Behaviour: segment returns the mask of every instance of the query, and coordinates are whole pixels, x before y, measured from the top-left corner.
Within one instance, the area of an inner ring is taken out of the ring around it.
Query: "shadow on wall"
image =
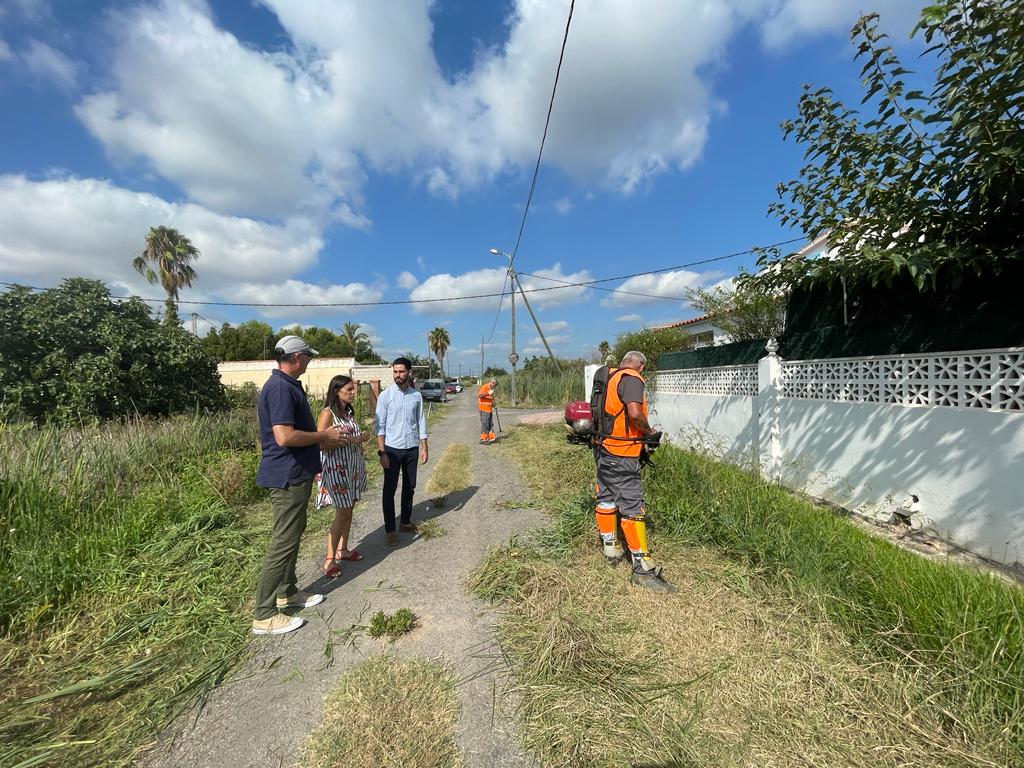
[[[815,400],[780,399],[781,442],[785,452],[784,482],[848,505],[863,507],[892,497],[894,507],[913,494],[919,496],[922,517],[935,531],[982,555],[1007,563],[1024,559],[1024,495],[1021,491],[1024,472],[1024,415],[941,407],[913,407],[831,402]]]

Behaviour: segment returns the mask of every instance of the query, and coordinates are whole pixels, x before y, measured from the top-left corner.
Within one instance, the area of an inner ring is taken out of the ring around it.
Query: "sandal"
[[[334,578],[340,575],[342,571],[341,567],[334,558],[325,558],[323,564],[323,571],[325,576],[329,578]]]
[[[363,559],[363,555],[356,550],[357,549],[348,550],[348,554],[343,556],[340,554],[341,550],[336,554],[336,560],[341,560],[358,561]]]

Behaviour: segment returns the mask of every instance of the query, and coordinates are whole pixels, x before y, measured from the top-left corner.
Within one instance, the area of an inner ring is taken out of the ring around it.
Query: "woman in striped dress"
[[[332,425],[338,428],[343,437],[342,446],[326,451],[321,451],[322,469],[318,482],[317,510],[334,506],[335,516],[328,534],[326,555],[323,567],[325,574],[332,577],[341,573],[340,560],[359,560],[363,557],[357,550],[348,548],[353,508],[367,488],[367,478],[362,446],[371,436],[370,432],[362,433],[355,415],[353,404],[357,394],[356,382],[348,376],[339,375],[332,378],[328,386],[325,407],[318,417],[318,430],[325,430]]]

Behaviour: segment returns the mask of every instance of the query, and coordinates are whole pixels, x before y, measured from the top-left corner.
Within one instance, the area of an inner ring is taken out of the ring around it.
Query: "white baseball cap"
[[[295,335],[289,335],[278,340],[275,346],[275,351],[278,350],[285,354],[306,353],[314,356],[320,353],[311,347],[307,342],[300,337]]]

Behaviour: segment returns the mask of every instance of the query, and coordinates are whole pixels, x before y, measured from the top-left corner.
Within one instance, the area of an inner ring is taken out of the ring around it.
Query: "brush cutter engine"
[[[572,401],[565,406],[564,413],[564,420],[569,442],[589,444],[594,430],[594,425],[589,403],[585,401]]]

